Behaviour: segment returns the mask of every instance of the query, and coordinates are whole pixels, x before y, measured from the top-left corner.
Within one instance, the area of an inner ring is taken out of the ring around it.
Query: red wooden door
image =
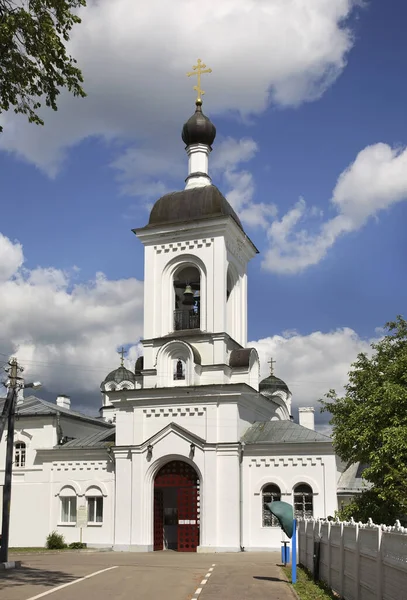
[[[178,552],[195,552],[199,543],[199,529],[198,506],[198,492],[196,487],[190,487],[186,488],[179,488],[177,493],[178,495]]]
[[[158,489],[154,489],[154,550],[163,550],[163,524],[164,526],[163,517],[163,494],[162,490]]]

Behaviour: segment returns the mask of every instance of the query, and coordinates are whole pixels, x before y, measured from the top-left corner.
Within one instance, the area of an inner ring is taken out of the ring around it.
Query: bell
[[[184,293],[183,300],[183,304],[188,306],[192,306],[194,303],[194,294],[190,285],[188,284],[187,283]]]

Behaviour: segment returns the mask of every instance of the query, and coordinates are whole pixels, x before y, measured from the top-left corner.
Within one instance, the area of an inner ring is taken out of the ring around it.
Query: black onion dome
[[[271,375],[263,380],[259,383],[259,390],[263,395],[267,395],[272,396],[275,392],[279,391],[283,391],[287,393],[291,393],[286,383],[282,380],[274,376],[275,375]]]
[[[135,382],[135,374],[131,371],[123,366],[121,366],[116,369],[108,374],[102,383],[105,384],[105,383],[114,382],[118,384],[122,383],[124,381],[128,381]]]
[[[201,108],[201,104],[198,100],[196,103],[196,109],[194,114],[184,125],[182,131],[182,139],[187,146],[194,144],[204,144],[208,146],[212,145],[216,136],[216,128],[207,116],[204,115]]]

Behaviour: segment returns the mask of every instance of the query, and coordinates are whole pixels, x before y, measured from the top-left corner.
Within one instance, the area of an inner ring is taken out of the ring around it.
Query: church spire
[[[188,73],[187,76],[197,75],[197,84],[192,88],[197,92],[196,107],[195,113],[190,118],[184,125],[182,132],[182,138],[186,146],[186,150],[189,158],[188,171],[185,189],[200,187],[211,185],[211,180],[208,173],[208,161],[209,155],[212,149],[211,146],[216,136],[216,129],[208,117],[205,116],[202,111],[202,97],[205,93],[201,86],[201,75],[207,73],[211,73],[213,69],[206,69],[206,65],[198,58],[197,65],[193,66],[193,71]]]

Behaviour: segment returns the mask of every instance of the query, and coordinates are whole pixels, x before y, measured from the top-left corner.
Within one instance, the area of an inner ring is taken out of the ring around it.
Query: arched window
[[[193,348],[190,344],[181,340],[172,340],[160,348],[157,354],[157,373],[158,387],[188,386],[194,384],[195,370],[195,365],[201,365],[201,358],[197,350]]]
[[[311,487],[307,484],[298,484],[294,489],[294,513],[295,518],[309,518],[313,516],[313,491]]]
[[[23,442],[17,442],[15,445],[15,462],[14,460],[15,467],[25,467],[26,461],[26,444]]]
[[[277,485],[273,484],[268,484],[263,488],[262,495],[262,517],[263,527],[275,527],[279,526],[277,519],[271,514],[266,505],[274,501],[281,501],[281,493],[280,489]]]
[[[173,374],[173,379],[177,381],[181,380],[185,380],[186,366],[186,365],[185,361],[179,358],[180,359],[177,359],[173,360],[174,373]]]
[[[101,524],[103,521],[103,496],[101,490],[97,487],[92,487],[87,490],[86,494],[87,508],[87,514],[88,524]]]
[[[77,511],[77,498],[76,493],[74,489],[70,487],[66,487],[61,490],[59,495],[61,504],[61,524],[72,524],[76,523]]]
[[[200,292],[201,288],[200,273],[197,267],[193,266],[183,266],[175,273],[173,282],[175,297],[174,324],[174,330],[200,329]]]

